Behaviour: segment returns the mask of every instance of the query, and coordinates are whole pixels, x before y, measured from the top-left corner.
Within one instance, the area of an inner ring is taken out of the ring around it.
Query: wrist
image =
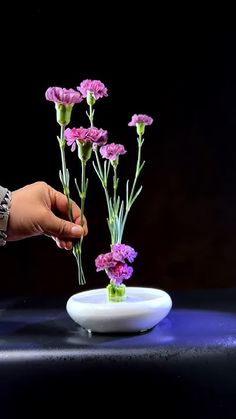
[[[7,189],[0,186],[0,246],[4,246],[6,243],[7,235],[7,231],[9,215],[11,203],[11,192]]]

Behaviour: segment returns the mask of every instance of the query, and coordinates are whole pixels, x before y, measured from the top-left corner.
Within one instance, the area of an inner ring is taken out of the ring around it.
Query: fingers
[[[53,189],[52,188],[53,193],[53,197],[51,197],[52,206],[52,210],[57,210],[60,214],[64,218],[68,219],[68,201],[65,195],[62,193]],[[73,219],[76,220],[80,215],[80,209],[78,205],[71,199],[70,198],[70,202],[72,210]]]
[[[67,219],[68,219],[68,201],[65,195],[58,191],[52,188],[51,192],[52,194],[51,198],[52,206],[52,210],[59,212],[59,214],[62,218]],[[70,202],[72,213],[74,223],[78,225],[81,225],[81,211],[78,205],[71,199],[70,198]],[[86,218],[83,214],[83,225],[84,235],[87,235],[88,231],[87,222]]]
[[[84,228],[77,224],[71,223],[71,222],[58,217],[50,211],[49,211],[45,217],[44,218],[42,223],[41,223],[44,234],[49,235],[56,237],[61,240],[65,240],[66,241],[74,239],[78,239],[85,234],[85,232]]]
[[[54,241],[55,241],[57,246],[58,246],[58,248],[66,250],[72,250],[73,246],[73,245],[72,241],[61,240],[58,238],[54,236],[51,236]]]
[[[84,235],[87,235],[88,233],[88,229],[86,217],[83,214],[83,225]],[[79,216],[78,218],[74,220],[75,224],[80,225],[81,225],[81,217]]]

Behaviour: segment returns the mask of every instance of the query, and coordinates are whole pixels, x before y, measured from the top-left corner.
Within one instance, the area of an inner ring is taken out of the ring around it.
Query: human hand
[[[87,225],[85,217],[83,217],[84,223],[82,228],[80,225],[80,209],[75,202],[71,200],[74,223],[68,221],[67,199],[65,195],[54,189],[45,182],[37,182],[12,192],[12,198],[7,231],[7,241],[19,240],[25,238],[44,234],[53,238],[59,248],[63,248],[67,250],[71,250],[73,245],[72,240],[78,239],[82,236],[87,234]]]

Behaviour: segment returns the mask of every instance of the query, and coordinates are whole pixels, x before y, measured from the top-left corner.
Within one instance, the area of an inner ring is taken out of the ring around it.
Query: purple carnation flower
[[[125,262],[125,258],[126,259],[131,263],[133,262],[137,255],[137,253],[131,246],[123,244],[118,243],[111,246],[111,252],[113,256],[113,259],[117,261]]]
[[[108,135],[106,130],[100,129],[93,127],[91,127],[87,129],[87,139],[99,146],[106,144]]]
[[[73,89],[67,89],[59,87],[49,87],[46,92],[45,95],[47,100],[55,102],[55,103],[67,105],[72,105],[76,103],[80,103],[83,99],[82,95],[77,91]]]
[[[108,276],[116,286],[121,284],[123,280],[129,279],[132,275],[133,271],[133,268],[124,263],[120,262],[117,262],[117,264],[115,266],[108,269]]]
[[[76,141],[81,141],[79,142],[85,143],[89,142],[94,144],[101,145],[105,144],[107,140],[107,131],[93,127],[94,128],[85,128],[82,127],[78,128],[71,128],[73,129],[67,128],[65,131],[65,137],[68,146],[71,146],[71,151],[74,151],[76,147]]]
[[[83,81],[82,81],[79,87],[76,88],[80,91],[81,95],[82,93],[83,98],[86,98],[88,92],[92,93],[94,97],[96,100],[105,96],[108,96],[107,91],[107,89],[103,83],[99,80],[93,80],[87,79]]]
[[[134,115],[133,115],[131,120],[128,125],[131,126],[136,126],[136,124],[144,124],[145,126],[147,125],[151,125],[153,122],[153,118],[150,117],[144,114],[136,114]]]
[[[65,131],[64,135],[68,146],[71,146],[71,151],[74,151],[76,148],[76,141],[79,140],[84,141],[86,134],[86,129],[82,128],[71,128],[73,129],[67,128]]]
[[[113,256],[111,252],[104,254],[100,254],[95,260],[95,264],[97,269],[95,270],[99,271],[110,268],[115,267],[117,263],[113,258]]]
[[[123,145],[120,144],[110,143],[100,148],[100,152],[103,158],[105,158],[112,161],[116,160],[118,156],[126,153],[126,151]]]

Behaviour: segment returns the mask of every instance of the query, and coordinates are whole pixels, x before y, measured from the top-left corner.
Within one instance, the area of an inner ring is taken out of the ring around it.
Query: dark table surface
[[[50,412],[56,414],[64,407],[76,413],[79,403],[89,398],[88,413],[93,409],[104,408],[103,417],[110,412],[106,407],[109,399],[117,405],[127,403],[133,414],[145,408],[146,414],[157,408],[155,416],[159,416],[158,411],[165,408],[165,416],[169,414],[173,417],[204,418],[236,418],[236,289],[228,289],[194,290],[169,292],[173,302],[173,307],[167,318],[150,331],[140,334],[115,335],[89,334],[70,319],[65,310],[66,299],[4,298],[0,302],[0,418],[18,417],[15,412],[24,412],[24,417],[32,417],[35,408],[40,417]]]

